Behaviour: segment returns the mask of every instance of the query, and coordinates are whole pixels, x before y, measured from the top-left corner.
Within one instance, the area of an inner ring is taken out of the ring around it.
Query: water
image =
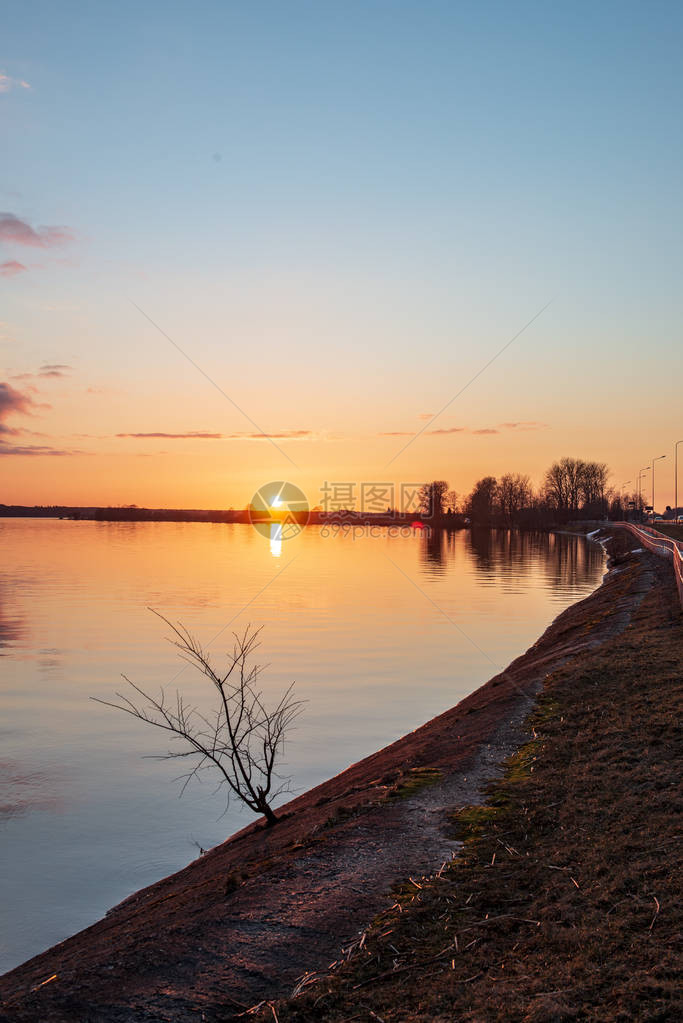
[[[122,672],[147,689],[169,684],[182,665],[165,639],[168,629],[147,607],[183,622],[218,655],[228,647],[231,630],[251,622],[263,626],[261,660],[271,664],[263,679],[266,697],[296,679],[297,696],[308,701],[285,753],[296,791],[305,790],[446,710],[526,649],[561,610],[596,587],[603,573],[602,550],[577,537],[463,532],[438,537],[330,536],[313,527],[294,540],[270,543],[247,525],[111,523],[0,519],[0,682],[2,701],[0,772],[0,874],[2,913],[0,973],[93,922],[128,894],[176,870],[247,823],[251,816],[233,804],[224,816],[224,797],[207,781],[178,798],[178,764],[142,758],[168,749],[162,734],[89,700],[90,695],[110,700],[123,685]],[[200,700],[204,685],[188,668],[173,684]]]

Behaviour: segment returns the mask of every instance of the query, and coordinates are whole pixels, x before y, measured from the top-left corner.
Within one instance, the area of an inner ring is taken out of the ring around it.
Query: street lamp
[[[683,439],[676,442],[674,449],[675,453],[675,505],[674,507],[675,521],[677,524],[679,520],[678,511],[678,487],[677,478],[678,456],[677,451],[679,443],[683,443]]]
[[[623,501],[623,493],[625,486],[632,482],[630,480],[623,482],[620,488],[620,511],[623,515],[622,505]]]
[[[650,471],[650,466],[640,469],[638,476],[638,519],[642,524],[642,475],[648,471]]]
[[[652,523],[654,526],[655,514],[655,462],[659,460],[664,459],[667,455],[661,455],[663,456],[658,456],[652,459],[651,467],[652,467]]]

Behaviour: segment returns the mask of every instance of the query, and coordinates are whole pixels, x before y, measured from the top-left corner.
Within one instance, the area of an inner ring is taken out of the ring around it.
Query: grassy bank
[[[464,842],[459,858],[432,879],[413,878],[396,890],[396,906],[376,920],[348,962],[305,988],[298,998],[269,1007],[263,1018],[290,1021],[453,1020],[472,1021],[516,1020],[537,1023],[566,1020],[678,1020],[683,1016],[676,949],[681,923],[681,875],[676,873],[678,811],[681,803],[679,724],[683,707],[683,620],[668,563],[626,554],[619,568],[625,585],[638,573],[655,572],[660,583],[649,590],[626,631],[549,677],[531,720],[533,740],[508,762],[505,778],[491,787],[487,805],[454,811],[453,827]]]

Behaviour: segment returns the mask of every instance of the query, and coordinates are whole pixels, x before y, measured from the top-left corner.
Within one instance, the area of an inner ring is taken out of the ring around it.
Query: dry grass
[[[671,1021],[683,1018],[676,944],[680,936],[681,883],[676,871],[678,814],[681,800],[679,724],[683,707],[683,621],[667,563],[653,563],[661,583],[649,592],[625,633],[550,677],[532,720],[534,739],[509,762],[505,778],[491,787],[488,805],[459,811],[453,823],[464,843],[460,858],[430,879],[414,879],[397,888],[395,907],[376,921],[347,963],[306,988],[297,999],[277,1004],[262,1017],[284,1023],[311,1021],[523,1021],[531,1023],[572,1020],[609,1021]],[[632,573],[643,570],[631,558],[622,571]]]
[[[679,541],[683,541],[683,525],[674,523],[656,522],[654,528],[668,536]]]

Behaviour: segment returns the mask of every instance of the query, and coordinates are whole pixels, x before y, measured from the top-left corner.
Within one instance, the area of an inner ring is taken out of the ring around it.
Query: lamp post
[[[622,507],[623,497],[623,493],[625,486],[632,482],[630,480],[623,482],[620,488],[620,511],[623,515]]]
[[[652,523],[654,526],[655,512],[655,462],[659,460],[664,459],[666,455],[658,456],[654,457],[651,462],[652,472],[652,478],[651,476],[652,484]]]
[[[678,456],[677,450],[680,443],[683,443],[683,439],[676,442],[674,449],[675,453],[675,505],[674,507],[675,521],[677,524],[679,520],[678,511],[678,485],[677,478]]]
[[[650,467],[645,467],[640,470],[638,474],[638,509],[637,507],[639,521],[642,523],[642,475],[648,471],[650,471]]]

